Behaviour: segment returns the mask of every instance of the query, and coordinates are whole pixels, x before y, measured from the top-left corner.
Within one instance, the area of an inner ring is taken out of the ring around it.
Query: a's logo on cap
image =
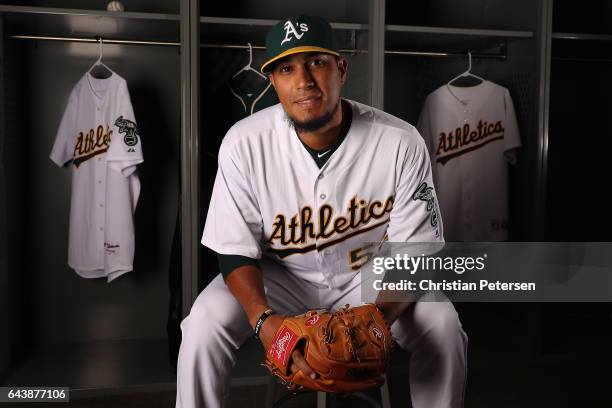
[[[285,38],[283,40],[280,45],[283,45],[284,43],[293,39],[290,35],[294,35],[296,39],[301,39],[304,33],[308,31],[308,27],[306,23],[302,23],[298,24],[298,26],[301,32],[298,31],[291,21],[287,21],[284,25],[284,29],[286,32]]]

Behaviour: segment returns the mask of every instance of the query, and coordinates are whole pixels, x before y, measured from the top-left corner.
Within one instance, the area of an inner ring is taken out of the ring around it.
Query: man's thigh
[[[319,291],[317,287],[310,283],[302,280],[289,272],[286,268],[270,260],[263,258],[259,263],[262,270],[263,283],[266,299],[270,307],[278,313],[285,314],[298,314],[312,308],[320,307]],[[212,310],[216,310],[218,320],[242,320],[242,324],[246,322],[243,309],[231,293],[222,276],[218,274],[204,289],[199,295],[192,308],[191,314],[199,314],[206,315],[210,320]]]
[[[289,272],[287,269],[273,261],[264,258],[260,260],[263,277],[265,294],[270,307],[278,313],[292,315],[300,314],[310,309],[322,307],[320,296],[320,288],[309,282],[301,279]]]

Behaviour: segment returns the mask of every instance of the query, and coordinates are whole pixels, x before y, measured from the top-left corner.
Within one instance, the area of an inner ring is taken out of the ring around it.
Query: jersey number
[[[364,265],[371,260],[374,255],[374,251],[370,249],[374,246],[374,242],[367,245],[353,250],[349,252],[349,265],[352,270],[358,270]],[[388,241],[388,235],[386,232],[385,235],[381,241],[376,245],[380,246],[384,242]]]
[[[349,252],[349,262],[350,268],[354,270],[358,270],[370,260],[373,256],[373,252],[367,250],[373,247],[374,244],[370,244],[363,247],[358,248]]]

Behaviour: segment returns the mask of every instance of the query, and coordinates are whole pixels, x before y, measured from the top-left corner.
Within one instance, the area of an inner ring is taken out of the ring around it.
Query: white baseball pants
[[[218,275],[198,296],[189,315],[181,322],[182,340],[179,353],[177,373],[177,408],[216,408],[225,407],[230,393],[231,371],[236,361],[235,352],[253,333],[246,315],[225,284],[222,276]],[[466,372],[467,336],[463,330],[457,314],[450,300],[433,302],[419,301],[411,306],[391,327],[393,338],[401,348],[410,351],[409,384],[413,408],[458,408],[463,406]],[[263,273],[266,296],[270,306],[278,313],[293,315],[300,314],[311,308],[325,308],[334,310],[346,304],[361,305],[360,274],[343,287],[332,289],[301,280],[276,263],[262,259],[260,263]]]

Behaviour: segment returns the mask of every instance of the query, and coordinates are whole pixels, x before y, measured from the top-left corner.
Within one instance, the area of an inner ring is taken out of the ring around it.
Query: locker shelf
[[[46,15],[80,16],[110,17],[115,18],[151,20],[168,20],[179,21],[180,17],[178,14],[149,13],[137,12],[112,12],[104,10],[76,9],[53,8],[24,6],[0,5],[0,12],[25,14]]]
[[[266,27],[266,29],[276,24],[279,20],[267,19],[232,18],[222,17],[210,17],[204,16],[200,18],[200,24],[215,24],[227,26],[237,25],[238,26],[243,26]],[[349,23],[341,23],[329,22],[333,29],[342,30],[367,30],[367,24]]]
[[[92,37],[101,36],[105,38],[138,39],[165,41],[177,41],[179,37],[179,28],[180,16],[172,14],[129,12],[111,12],[100,10],[65,9],[0,5],[0,12],[4,16],[7,34],[20,34],[71,37]]]
[[[486,37],[515,38],[533,38],[533,32],[529,31],[496,30],[488,29],[475,29],[455,28],[424,26],[385,25],[386,32],[401,32],[437,34],[458,35],[462,35]]]
[[[482,51],[497,47],[501,44],[506,44],[513,41],[530,40],[534,38],[534,33],[530,31],[523,31],[480,29],[450,28],[444,27],[422,26],[392,25],[387,25],[385,29],[386,33],[386,49],[397,49],[408,48],[416,50],[441,51],[463,51],[467,50]]]
[[[612,35],[604,34],[594,34],[578,33],[552,32],[552,39],[573,40],[582,40],[603,41],[612,41]]]
[[[202,40],[206,43],[232,44],[233,43],[245,43],[247,39],[255,45],[263,46],[265,42],[265,38],[270,28],[278,22],[278,20],[268,19],[237,18],[219,17],[210,17],[204,16],[200,18]],[[366,34],[368,28],[367,24],[329,22],[335,31],[338,42],[342,46],[347,45],[352,30],[359,34]]]
[[[557,61],[607,63],[612,62],[612,35],[606,34],[593,34],[581,32],[553,32],[551,36],[553,40],[552,49],[552,58]]]

